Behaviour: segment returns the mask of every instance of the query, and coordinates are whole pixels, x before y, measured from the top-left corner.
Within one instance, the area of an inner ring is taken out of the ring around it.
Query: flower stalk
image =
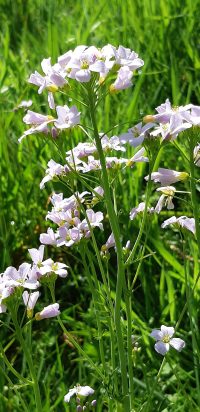
[[[109,182],[106,167],[105,159],[102,147],[96,120],[95,107],[95,98],[93,90],[90,88],[88,88],[88,93],[90,104],[90,113],[92,125],[93,125],[95,141],[99,156],[102,172],[103,182],[103,186],[107,209],[110,223],[112,231],[114,236],[116,248],[118,269],[117,272],[116,298],[115,307],[115,324],[116,332],[119,354],[120,366],[122,377],[122,389],[124,398],[123,402],[127,412],[130,410],[128,395],[127,364],[126,360],[125,351],[121,326],[120,311],[121,307],[121,303],[122,291],[125,284],[125,270],[122,247],[120,237],[120,233],[118,221],[114,208],[113,203],[111,198]]]

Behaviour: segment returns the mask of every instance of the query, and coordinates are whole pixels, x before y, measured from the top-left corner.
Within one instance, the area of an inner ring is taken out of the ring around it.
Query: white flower
[[[22,296],[24,303],[27,308],[27,314],[28,318],[32,318],[33,314],[33,310],[39,297],[40,293],[38,292],[34,292],[29,294],[28,291],[24,291],[22,295]]]
[[[157,204],[155,208],[155,212],[159,214],[163,207],[163,206],[167,206],[168,211],[169,210],[174,209],[174,205],[172,201],[173,198],[176,191],[176,188],[172,186],[167,186],[165,187],[160,187],[156,189],[156,191],[160,191],[162,194],[159,199]]]
[[[155,345],[154,346],[156,351],[162,355],[164,356],[169,350],[171,346],[178,351],[180,351],[185,347],[185,343],[182,339],[178,338],[172,338],[175,332],[174,328],[173,327],[169,327],[162,325],[160,330],[156,329],[153,330],[150,335],[152,337],[157,341]]]
[[[67,394],[66,394],[64,398],[64,402],[70,403],[69,402],[70,400],[73,395],[75,395],[79,397],[86,397],[94,394],[94,390],[90,387],[88,386],[84,386],[76,385],[72,390],[71,388]]]

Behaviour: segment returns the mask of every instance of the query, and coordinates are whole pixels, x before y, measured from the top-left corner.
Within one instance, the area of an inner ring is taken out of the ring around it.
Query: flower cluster
[[[45,115],[28,110],[26,115],[24,116],[23,120],[27,125],[31,125],[31,128],[24,132],[22,136],[18,140],[20,143],[26,136],[37,133],[42,133],[47,134],[51,132],[52,137],[56,137],[60,131],[71,128],[79,124],[80,120],[80,113],[75,105],[70,108],[66,105],[63,106],[57,106],[56,109],[57,115],[57,119],[50,115]]]
[[[185,106],[173,107],[168,98],[165,103],[162,104],[156,108],[157,114],[153,115],[148,115],[144,117],[144,124],[141,122],[132,127],[128,129],[128,132],[121,135],[119,137],[122,143],[128,143],[135,147],[143,143],[145,139],[157,137],[161,137],[161,140],[172,140],[176,139],[181,132],[190,128],[193,126],[200,125],[200,106],[196,106],[192,104],[189,104]],[[194,157],[196,157],[196,152],[199,148],[195,148]]]
[[[64,164],[56,163],[53,159],[49,160],[45,175],[40,184],[40,189],[44,188],[46,183],[54,179],[62,179],[66,177],[77,177],[80,173],[82,178],[88,173],[102,171],[104,188],[99,186],[81,193],[75,192],[71,197],[64,197],[64,193],[53,193],[50,200],[52,205],[51,210],[47,212],[46,219],[52,223],[46,233],[40,233],[41,246],[37,249],[28,249],[33,264],[24,263],[17,269],[10,267],[0,276],[0,312],[5,312],[8,298],[15,294],[16,289],[20,291],[30,319],[33,315],[33,309],[39,297],[38,287],[52,276],[59,276],[63,278],[67,276],[67,267],[64,263],[55,262],[51,259],[44,260],[44,245],[72,247],[91,237],[92,231],[96,228],[103,230],[103,223],[104,216],[102,212],[93,210],[99,201],[104,202],[104,190],[107,203],[112,209],[112,203],[109,197],[109,177],[114,175],[117,169],[132,168],[136,162],[150,162],[150,171],[152,156],[150,144],[158,143],[163,146],[166,141],[173,140],[183,131],[200,124],[200,107],[191,104],[174,108],[168,99],[162,104],[156,108],[156,114],[147,116],[134,126],[128,128],[128,132],[109,137],[104,133],[99,133],[94,121],[91,128],[81,124],[81,113],[76,106],[69,107],[56,105],[54,98],[56,92],[75,92],[74,82],[83,83],[76,91],[82,91],[81,97],[87,97],[85,107],[91,109],[91,120],[99,101],[100,92],[105,85],[105,93],[126,89],[132,85],[133,72],[145,64],[135,52],[122,46],[116,47],[109,44],[100,49],[93,46],[88,47],[84,45],[79,46],[58,57],[57,62],[52,65],[50,58],[44,59],[41,63],[43,75],[36,71],[29,77],[29,83],[38,87],[39,94],[46,90],[50,109],[54,110],[51,115],[37,113],[28,109],[23,121],[29,127],[19,139],[20,143],[26,136],[36,133],[50,134],[54,138],[58,138],[62,131],[70,130],[76,126],[87,136],[88,141],[80,142],[66,152]],[[144,178],[151,189],[152,182],[161,184],[156,189],[155,194],[159,193],[159,198],[153,208],[144,201],[130,211],[131,221],[140,213],[159,214],[165,206],[169,211],[174,209],[174,198],[177,193],[189,193],[177,190],[174,184],[184,181],[189,177],[189,173],[164,168],[160,168]],[[162,325],[160,330],[154,329],[150,336],[156,340],[155,350],[164,356],[169,350],[171,346],[179,351],[185,347],[185,342],[181,339],[173,337],[175,333],[174,328]],[[89,401],[84,399],[94,394],[94,390],[88,386],[77,385],[65,395],[64,400],[68,404],[72,397],[76,397],[77,411],[86,410],[96,405],[96,400]],[[172,225],[189,230],[195,235],[195,219],[184,216],[178,217],[173,216],[161,223],[162,228]],[[109,251],[112,247],[117,251],[119,259],[120,254],[118,250],[121,238],[115,229],[116,225],[111,223],[112,232],[105,243],[101,248],[101,256],[109,260]],[[58,303],[53,303],[35,315],[36,321],[61,314]],[[194,164],[200,167],[200,143],[193,150]],[[127,144],[134,148],[143,145],[137,152],[128,151],[133,155],[125,155]],[[122,250],[125,255],[131,257],[130,240]],[[109,170],[108,180],[103,179],[107,174],[105,169]],[[102,153],[98,146],[103,151],[105,159],[105,167]],[[112,220],[112,215],[107,207],[110,220]],[[150,159],[144,155],[146,149]],[[137,239],[141,239],[141,232]]]
[[[64,165],[57,163],[52,159],[48,162],[48,167],[46,171],[45,175],[40,184],[40,187],[42,190],[47,182],[56,178],[61,178],[70,174],[79,172],[84,173],[101,170],[101,164],[98,155],[98,153],[95,142],[86,142],[84,143],[80,143],[70,151],[67,151],[66,164]],[[106,169],[119,169],[123,166],[124,167],[133,167],[135,163],[140,162],[148,162],[148,157],[144,156],[145,152],[145,148],[142,148],[137,152],[130,158],[126,158],[113,156],[107,156],[108,153],[114,150],[124,152],[126,149],[122,145],[119,140],[118,136],[113,136],[109,138],[105,135],[101,135],[101,141],[102,147],[106,156],[105,157]]]
[[[29,77],[29,82],[39,87],[38,92],[40,95],[46,88],[48,91],[48,100],[50,108],[55,108],[53,93],[59,89],[68,86],[71,79],[83,83],[90,82],[92,76],[95,75],[99,76],[99,82],[102,83],[109,74],[117,72],[116,80],[112,85],[112,89],[117,90],[124,89],[131,86],[131,79],[135,70],[143,66],[144,62],[139,58],[137,53],[121,46],[117,48],[109,44],[100,49],[93,46],[88,47],[84,45],[80,45],[73,50],[69,50],[64,54],[58,57],[57,63],[51,66],[51,58],[43,59],[41,65],[44,75],[45,76],[40,75],[37,71]]]
[[[175,193],[187,193],[189,192],[179,191],[173,186],[167,186],[173,183],[186,180],[189,176],[189,174],[185,172],[179,172],[172,170],[163,168],[159,168],[157,172],[153,172],[150,176],[146,176],[145,180],[149,181],[149,178],[156,183],[161,183],[161,185],[167,185],[165,186],[157,187],[156,191],[162,193],[155,207],[147,207],[147,212],[152,213],[160,213],[164,206],[166,206],[168,210],[174,209],[173,196],[174,198]],[[195,234],[195,222],[194,218],[189,218],[185,216],[181,216],[177,218],[174,216],[164,221],[161,225],[162,229],[170,225],[174,225],[179,228],[185,228]],[[130,213],[130,220],[132,220],[136,217],[138,213],[143,213],[145,209],[145,202],[141,202],[138,206],[133,208]]]
[[[40,245],[39,249],[29,249],[29,253],[31,257],[33,263],[32,264],[24,262],[19,266],[18,270],[14,267],[11,266],[6,269],[5,272],[0,275],[0,313],[6,312],[7,308],[6,302],[9,297],[19,290],[22,295],[24,303],[27,308],[27,313],[29,317],[32,317],[32,312],[35,305],[37,301],[39,296],[39,292],[29,293],[26,289],[30,291],[38,289],[41,285],[42,279],[51,277],[52,273],[55,276],[66,277],[68,273],[67,270],[67,265],[59,262],[54,262],[51,258],[43,260],[44,256],[44,245]]]
[[[102,200],[103,190],[100,186],[94,189],[94,194],[89,192],[77,193],[68,198],[63,198],[63,193],[57,194],[53,194],[51,198],[51,202],[53,206],[51,211],[47,213],[46,219],[50,220],[59,227],[55,233],[52,228],[48,228],[47,233],[42,233],[40,236],[41,243],[51,245],[56,245],[57,247],[64,246],[70,247],[75,244],[79,243],[82,238],[89,238],[91,235],[91,229],[98,227],[103,231],[103,213],[99,211],[95,213],[91,207],[97,202],[97,197]],[[81,215],[84,211],[85,218],[81,220]],[[83,205],[87,204],[88,208],[85,211]]]

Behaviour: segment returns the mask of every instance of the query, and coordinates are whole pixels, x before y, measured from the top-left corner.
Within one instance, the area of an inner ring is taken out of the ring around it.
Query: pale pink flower
[[[177,218],[174,216],[172,216],[172,217],[164,221],[161,226],[163,228],[168,227],[166,226],[173,224],[171,225],[176,225],[180,227],[185,228],[190,231],[191,231],[194,235],[196,230],[195,227],[195,219],[193,218],[189,218],[185,216],[180,216],[182,217]]]
[[[8,267],[4,273],[4,279],[8,286],[15,287],[23,287],[29,289],[36,289],[39,287],[39,283],[36,276],[34,271],[31,269],[31,265],[27,263],[24,263],[19,266],[18,272],[15,267]]]
[[[192,126],[192,124],[185,122],[183,122],[183,119],[179,116],[175,116],[171,118],[169,123],[160,123],[160,125],[154,128],[154,129],[150,134],[150,135],[155,137],[160,135],[162,136],[162,140],[174,140],[178,135],[178,134]]]
[[[191,109],[189,113],[187,110],[187,112],[183,114],[184,119],[188,122],[195,126],[200,124],[200,106],[191,105]]]
[[[5,313],[7,309],[5,302],[5,299],[9,297],[14,291],[14,287],[7,285],[5,277],[2,276],[0,279],[0,313]]]
[[[45,76],[40,75],[36,70],[35,73],[31,74],[28,81],[33,84],[37,86],[39,86],[38,93],[39,94],[41,94],[46,88],[48,91],[48,97],[49,107],[52,109],[56,108],[55,107],[54,99],[53,97],[53,93],[58,90],[59,87],[63,87],[67,82],[64,77],[66,76],[66,73],[62,71],[62,70],[61,66],[57,64],[53,66],[51,66],[51,58],[47,58],[49,59],[43,59],[41,63],[41,66]]]
[[[76,147],[71,150],[67,152],[66,153],[66,154],[72,156],[73,154],[73,158],[77,158],[75,157],[82,159],[80,158],[88,157],[88,156],[93,154],[96,153],[97,149],[95,144],[93,143],[87,142],[83,142],[85,143],[79,143]],[[67,158],[68,160],[68,157]]]
[[[48,162],[48,167],[46,170],[46,174],[44,178],[42,180],[40,184],[40,189],[42,189],[45,187],[45,183],[46,183],[54,178],[54,177],[59,176],[60,176],[66,173],[66,168],[63,166],[57,163],[52,159]]]
[[[41,245],[38,249],[34,248],[30,249],[28,249],[28,251],[34,264],[38,267],[38,270],[41,266],[43,261],[44,253],[44,245]]]
[[[126,150],[122,144],[118,136],[113,136],[110,138],[106,135],[104,135],[100,134],[101,140],[102,149],[105,151],[113,150],[120,151],[126,151]]]
[[[133,167],[131,166],[133,166],[135,162],[147,162],[149,161],[148,157],[143,156],[143,155],[145,152],[145,148],[142,147],[138,152],[134,154],[134,156],[127,161],[127,166]]]
[[[165,103],[162,104],[156,108],[157,114],[153,116],[153,121],[155,121],[161,123],[168,123],[173,118],[184,120],[184,117],[188,110],[192,108],[192,106],[193,105],[189,104],[185,106],[172,106],[169,100],[170,99],[166,99]]]
[[[119,90],[123,90],[132,86],[132,82],[131,81],[133,74],[133,72],[126,66],[124,66],[119,69],[116,80],[115,81],[110,87],[110,91],[113,92]]]
[[[86,211],[87,219],[86,218],[80,223],[79,227],[82,231],[86,232],[90,232],[90,228],[99,227],[102,231],[103,229],[103,224],[101,223],[103,219],[103,213],[99,211],[100,212],[95,212],[91,209],[87,209]],[[89,220],[90,226],[88,223]]]
[[[102,57],[100,52],[97,48],[93,46],[89,47],[83,46],[78,46],[74,51],[67,65],[68,75],[71,78],[75,79],[80,82],[89,82],[91,78],[91,72],[102,73],[106,72],[106,67],[104,61],[99,59]]]
[[[59,247],[64,245],[68,247],[70,247],[80,241],[83,235],[80,229],[75,227],[71,229],[69,229],[65,226],[61,226],[63,227],[59,227],[58,231],[58,235],[57,246]]]
[[[123,144],[128,143],[132,146],[136,147],[140,145],[148,135],[150,129],[152,129],[155,125],[155,123],[149,123],[143,126],[142,123],[143,122],[141,122],[136,125],[128,129],[128,132],[123,134],[119,136],[119,139]]]
[[[137,207],[133,208],[130,212],[130,220],[132,220],[136,217],[138,213],[140,213],[144,212],[145,208],[145,202],[141,202]],[[153,213],[154,212],[154,208],[153,207],[151,208],[148,207],[147,210],[149,213]]]
[[[62,106],[57,106],[56,109],[58,117],[55,121],[54,123],[57,129],[67,129],[72,127],[76,125],[80,122],[80,111],[79,113],[76,106],[73,106],[70,108],[66,105]]]
[[[56,245],[57,243],[57,237],[52,228],[48,228],[47,233],[44,233],[40,234],[40,242],[45,245]]]
[[[151,180],[152,180],[156,183],[158,182],[162,184],[160,185],[167,186],[168,186],[179,181],[181,181],[187,179],[189,175],[185,172],[179,172],[172,170],[164,168],[160,168],[159,167],[158,172],[155,172],[151,173]],[[146,176],[145,179],[146,180],[148,181],[149,180],[149,176]]]
[[[112,156],[108,156],[105,158],[106,164],[107,169],[117,169],[121,167],[122,165],[127,163],[128,161],[128,159],[120,157],[121,158],[119,158],[115,156],[111,157]]]
[[[38,133],[46,133],[46,135],[49,131],[48,125],[53,122],[54,122],[54,118],[51,116],[38,113],[28,110],[26,115],[25,115],[23,119],[24,123],[33,125],[32,126],[32,127],[23,133],[23,134],[18,140],[19,144],[26,136],[33,134]]]
[[[162,355],[164,356],[169,350],[171,346],[178,351],[180,351],[185,347],[185,343],[182,339],[178,338],[173,338],[175,331],[173,327],[169,327],[162,325],[160,330],[156,329],[153,330],[150,335],[152,337],[157,341],[155,345],[154,346],[156,351]]]
[[[126,48],[120,45],[116,51],[116,64],[120,64],[119,65],[128,67],[131,71],[133,71],[143,66],[144,65],[144,61],[138,57],[138,54],[128,48]]]
[[[109,248],[115,247],[115,241],[113,233],[112,232],[105,244],[106,248],[107,249],[111,249]]]
[[[46,307],[40,312],[36,313],[35,318],[36,320],[40,320],[48,318],[55,317],[59,315],[60,315],[59,305],[58,303],[54,303],[54,304],[49,305]]]
[[[65,278],[68,274],[68,272],[66,268],[68,268],[69,267],[65,264],[59,262],[55,262],[51,259],[47,259],[47,260],[43,262],[43,266],[42,266],[40,271],[41,273],[41,275],[47,275],[53,273],[63,278]]]

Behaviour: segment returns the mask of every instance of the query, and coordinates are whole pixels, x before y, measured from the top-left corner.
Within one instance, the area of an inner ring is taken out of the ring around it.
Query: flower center
[[[89,67],[89,65],[87,61],[85,60],[83,60],[81,64],[81,69],[88,69]]]
[[[163,342],[165,343],[169,343],[170,341],[170,337],[167,333],[162,339]]]
[[[54,263],[53,265],[52,263],[52,270],[54,271],[58,270],[58,263]]]

